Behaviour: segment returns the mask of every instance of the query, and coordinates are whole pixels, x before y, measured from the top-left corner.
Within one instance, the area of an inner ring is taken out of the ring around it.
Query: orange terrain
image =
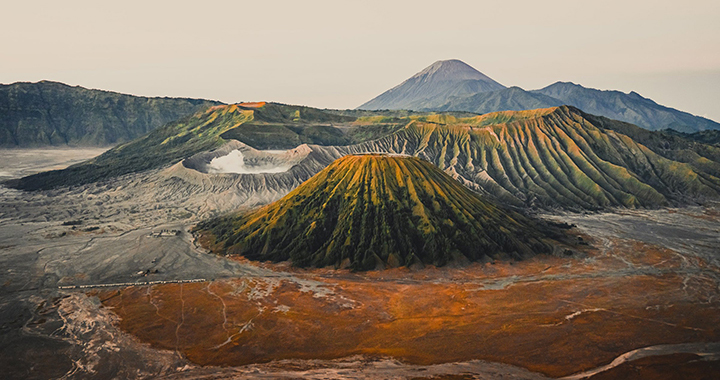
[[[246,264],[272,269],[278,276],[224,279],[211,282],[133,287],[96,293],[102,303],[120,316],[120,328],[157,348],[175,350],[196,364],[231,366],[285,359],[332,359],[358,354],[395,357],[412,364],[431,364],[479,359],[516,365],[557,378],[604,365],[625,352],[650,345],[720,341],[720,301],[715,280],[706,275],[706,264],[696,259],[693,263],[669,250],[631,241],[616,240],[610,253],[591,248],[572,257],[539,256],[522,262],[477,263],[463,268],[428,268],[412,271],[405,268],[357,273],[327,269],[302,270],[279,264]]]

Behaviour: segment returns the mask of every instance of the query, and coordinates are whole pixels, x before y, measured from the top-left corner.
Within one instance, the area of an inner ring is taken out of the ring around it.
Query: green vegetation
[[[11,186],[25,190],[37,190],[84,184],[131,173],[157,168],[174,163],[198,153],[214,149],[231,139],[236,139],[258,149],[288,149],[304,143],[327,145],[345,145],[388,134],[403,127],[401,119],[374,123],[363,121],[356,122],[356,118],[326,112],[312,108],[269,103],[258,104],[240,104],[215,106],[175,122],[170,123],[138,139],[118,146],[91,160],[60,170],[40,173],[7,183]]]
[[[66,169],[40,173],[9,182],[9,185],[20,189],[33,190],[85,184],[104,179],[154,168],[173,163],[197,153],[217,148],[225,142],[220,135],[228,130],[253,119],[253,111],[233,105],[215,107],[157,129],[149,134],[133,141],[116,147],[91,160],[71,166]]]
[[[708,174],[720,178],[720,131],[715,130],[698,132],[692,134],[679,132],[673,130],[651,131],[635,126],[635,125],[606,118],[582,113],[584,117],[600,128],[621,133],[629,137],[665,158],[675,161],[688,164],[701,175]]]
[[[711,145],[720,146],[720,130],[709,130],[692,133],[683,133],[677,132],[673,130],[667,130],[663,132],[678,135],[687,139],[693,140],[702,143]]]
[[[556,228],[533,221],[522,215],[502,208],[480,197],[430,163],[417,158],[376,155],[353,155],[340,158],[279,201],[249,213],[227,216],[200,224],[196,229],[215,237],[211,245],[218,246],[226,253],[243,255],[254,260],[290,261],[297,266],[325,266],[348,267],[357,270],[425,264],[444,265],[450,262],[509,257],[518,259],[538,253],[551,253],[553,248],[545,239],[549,236],[560,237]]]
[[[387,151],[424,157],[442,169],[457,174],[469,184],[511,204],[546,208],[559,207],[575,209],[598,209],[617,206],[628,207],[656,207],[674,202],[679,203],[718,197],[720,193],[720,181],[714,168],[720,162],[716,156],[705,155],[702,163],[688,163],[676,157],[665,157],[622,133],[645,133],[652,137],[657,134],[627,124],[587,115],[572,107],[564,106],[540,110],[496,113],[466,118],[454,118],[443,115],[415,116],[403,130],[378,140],[350,147],[349,152],[377,151],[381,147]]]
[[[17,83],[9,85],[0,85],[0,147],[26,147],[56,145],[89,146],[106,146],[129,141],[170,122],[192,114],[198,111],[221,103],[198,99],[170,98],[148,98],[68,86],[60,83],[43,81],[36,83]]]
[[[96,158],[61,171],[47,172],[24,178],[11,184],[17,188],[32,190],[87,183],[124,174],[171,165],[194,154],[214,149],[234,138],[258,149],[288,149],[304,143],[335,146],[326,152],[329,159],[344,154],[371,152],[401,153],[421,157],[454,175],[470,187],[513,205],[524,207],[586,209],[600,209],[610,207],[651,207],[702,201],[720,196],[720,147],[692,140],[680,133],[647,131],[633,125],[587,114],[573,107],[566,106],[526,111],[507,111],[480,115],[449,113],[411,113],[355,111],[331,111],[269,103],[218,106],[165,126],[143,137],[115,148]]]

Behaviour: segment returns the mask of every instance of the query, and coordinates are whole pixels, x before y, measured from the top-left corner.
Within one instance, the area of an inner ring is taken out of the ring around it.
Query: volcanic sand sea
[[[44,171],[62,169],[74,164],[81,162],[99,155],[111,147],[97,148],[66,148],[48,147],[46,148],[20,149],[0,149],[0,180],[22,177]]]

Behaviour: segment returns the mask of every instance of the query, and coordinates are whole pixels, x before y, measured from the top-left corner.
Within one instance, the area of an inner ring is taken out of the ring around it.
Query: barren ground
[[[641,371],[651,378],[703,374],[720,377],[717,361],[720,341],[720,207],[714,205],[676,209],[621,211],[599,214],[556,214],[543,216],[578,225],[572,232],[588,242],[569,256],[540,256],[521,262],[476,263],[468,267],[353,273],[328,269],[300,270],[282,264],[256,263],[209,254],[196,246],[188,229],[211,208],[235,207],[243,202],[211,204],[179,194],[139,197],[143,190],[153,189],[153,172],[105,185],[29,194],[0,188],[0,366],[10,378],[131,378],[154,377],[181,378],[494,378],[505,376],[528,379],[580,375],[622,379],[629,371]]]

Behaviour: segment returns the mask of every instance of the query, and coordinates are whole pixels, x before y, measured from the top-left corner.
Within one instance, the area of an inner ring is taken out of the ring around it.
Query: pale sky
[[[353,108],[397,84],[437,60],[458,58],[508,87],[514,85],[529,89],[540,88],[562,79],[601,89],[633,90],[660,103],[720,121],[720,0],[627,0],[423,1],[320,1],[306,0],[284,1],[149,1],[3,1],[0,5],[0,83],[46,80],[145,96],[178,96],[214,99],[229,102],[265,100],[327,108]]]

